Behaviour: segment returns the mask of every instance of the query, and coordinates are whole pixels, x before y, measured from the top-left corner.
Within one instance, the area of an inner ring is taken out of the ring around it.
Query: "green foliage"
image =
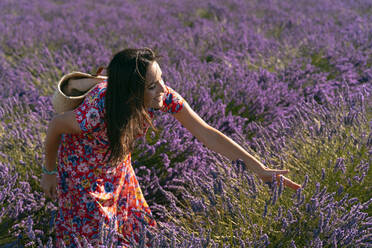
[[[210,20],[215,19],[215,18],[214,14],[210,11],[207,10],[203,8],[197,8],[196,11],[196,15],[201,18]]]
[[[327,80],[333,79],[337,76],[336,71],[334,67],[330,62],[328,58],[326,58],[322,51],[311,55],[311,64],[319,68],[322,72],[326,72],[329,73],[327,77]]]
[[[303,246],[313,238],[313,231],[317,228],[319,221],[319,215],[307,213],[305,205],[310,202],[316,190],[315,184],[320,181],[320,189],[327,188],[326,192],[337,192],[341,185],[345,188],[344,192],[334,195],[334,200],[339,201],[348,193],[350,198],[357,197],[361,203],[368,201],[372,187],[372,173],[370,169],[362,182],[358,183],[353,177],[361,174],[356,168],[361,162],[370,161],[366,145],[367,139],[364,130],[368,130],[368,123],[361,113],[357,117],[360,124],[344,124],[344,118],[348,112],[347,106],[330,106],[332,114],[326,116],[316,112],[306,113],[309,118],[304,124],[300,122],[290,128],[294,131],[285,135],[286,145],[281,148],[280,155],[272,147],[274,141],[268,137],[264,138],[265,152],[270,155],[265,161],[269,161],[267,165],[272,168],[281,163],[291,172],[289,176],[299,182],[304,180],[305,175],[309,175],[309,181],[303,192],[305,198],[304,203],[297,208],[292,190],[286,187],[274,206],[269,203],[266,217],[262,216],[265,203],[270,201],[271,193],[262,183],[257,184],[258,192],[257,196],[248,192],[250,188],[245,178],[238,175],[222,177],[225,187],[224,194],[215,194],[216,205],[213,205],[208,197],[209,192],[197,183],[188,186],[190,194],[195,198],[203,199],[207,207],[205,211],[193,213],[192,215],[174,216],[174,222],[189,233],[199,235],[199,229],[210,230],[211,238],[221,246],[229,244],[235,247],[236,242],[234,232],[239,233],[242,240],[258,240],[260,237],[259,233],[268,233],[271,247],[290,247],[291,240],[295,240],[296,245]],[[289,210],[297,221],[295,225],[290,225],[284,230],[280,218],[275,220],[279,207],[281,207],[284,217]],[[220,175],[229,175],[226,169],[232,165],[227,161],[216,164]],[[339,170],[334,171],[334,166],[338,158],[345,158],[346,173]],[[338,216],[350,211],[351,205],[347,205],[344,210],[336,209],[334,214]],[[260,160],[260,155],[248,147],[248,151]],[[184,205],[185,209],[191,209],[191,202],[187,201]],[[308,127],[318,128],[322,127],[321,131],[316,132]],[[229,210],[227,201],[231,202],[233,208]],[[325,177],[322,181],[322,167],[325,171]],[[371,207],[366,211],[371,213]],[[352,185],[347,182],[350,178]]]

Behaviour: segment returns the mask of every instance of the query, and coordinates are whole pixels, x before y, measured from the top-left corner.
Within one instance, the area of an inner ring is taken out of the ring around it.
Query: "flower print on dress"
[[[97,182],[94,182],[91,187],[91,191],[93,191],[93,192],[97,190],[98,184]]]
[[[81,217],[84,216],[85,216],[86,212],[87,211],[83,208],[80,208],[78,211],[77,215]]]
[[[84,150],[86,155],[90,155],[92,152],[92,147],[89,145],[84,145]]]
[[[180,104],[176,104],[175,109],[174,108],[175,112],[178,112],[180,110],[181,106]]]
[[[84,131],[88,131],[88,127],[87,120],[85,119],[81,122],[81,126],[80,126],[83,132]]]
[[[102,218],[108,223],[109,219],[116,219],[115,229],[125,237],[119,240],[124,245],[130,245],[125,241],[134,234],[137,238],[141,221],[137,217],[146,221],[155,228],[157,224],[152,216],[151,211],[143,195],[132,166],[130,153],[117,167],[111,169],[110,176],[107,162],[101,157],[108,150],[107,128],[104,119],[105,110],[104,103],[107,81],[98,84],[93,90],[89,92],[80,106],[73,110],[82,132],[81,134],[62,135],[61,142],[58,152],[58,163],[62,165],[58,167],[60,181],[58,181],[59,206],[60,210],[57,215],[55,225],[57,248],[61,247],[60,240],[67,240],[66,247],[76,247],[71,237],[73,232],[77,235],[86,235],[89,242],[99,245],[99,224]],[[159,111],[170,113],[177,113],[182,109],[184,100],[179,94],[169,87],[165,85],[166,91],[163,97],[163,106]],[[148,111],[151,118],[155,117],[155,108]]]
[[[86,207],[88,212],[91,212],[95,210],[95,202],[91,201],[86,203]]]
[[[68,157],[68,161],[75,167],[77,164],[78,159],[79,159],[77,155],[73,154],[74,155],[69,155]]]
[[[120,207],[121,206],[125,206],[126,209],[127,207],[127,202],[128,204],[127,199],[127,198],[128,197],[124,196],[120,198],[118,202],[118,206]]]
[[[104,91],[101,91],[107,87],[102,87],[106,84],[101,83],[101,84],[96,85],[94,89],[85,97],[81,105],[74,109],[75,116],[84,135],[85,134],[96,132],[102,130],[101,123],[104,123],[103,119],[104,115],[104,107],[102,109],[103,103],[98,104],[102,99],[104,102]]]
[[[90,187],[90,181],[87,179],[82,179],[81,182],[82,187],[85,189],[91,188]]]
[[[104,98],[100,98],[98,101],[98,107],[101,112],[104,108],[105,101]]]
[[[65,171],[64,170],[61,174],[60,179],[61,177],[61,181],[62,191],[63,193],[67,193],[68,189],[68,184],[67,186],[66,178],[68,177],[68,173]]]
[[[83,234],[88,235],[93,233],[93,229],[91,225],[87,224],[85,224],[82,228],[82,230]]]
[[[165,103],[168,105],[172,103],[172,101],[173,95],[170,93],[169,93],[165,100]]]
[[[105,182],[104,187],[106,193],[112,193],[114,191],[114,187],[112,183],[110,182]]]
[[[82,173],[88,172],[89,170],[88,165],[86,163],[82,163],[77,166],[77,170]]]
[[[59,209],[59,216],[61,221],[64,221],[65,220],[64,217],[62,210],[63,209]]]
[[[100,122],[100,118],[98,110],[94,108],[90,108],[86,115],[86,117],[88,122],[91,127],[95,126]]]
[[[72,222],[75,223],[76,223],[77,227],[80,228],[81,224],[82,226],[81,219],[79,216],[74,216]]]
[[[171,88],[167,86],[165,86],[166,90],[166,93],[164,94],[163,101],[163,105],[160,110],[164,112],[170,113],[173,114],[178,113],[183,107],[184,99],[175,91]]]
[[[98,176],[102,174],[102,168],[100,167],[96,167],[95,169],[94,167],[93,174],[96,176]]]

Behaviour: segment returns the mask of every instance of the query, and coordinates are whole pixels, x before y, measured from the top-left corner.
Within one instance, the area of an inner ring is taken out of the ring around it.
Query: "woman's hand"
[[[57,185],[57,177],[58,176],[54,175],[43,174],[42,177],[41,182],[40,184],[46,196],[50,198],[54,201],[56,199],[57,195],[56,189]]]
[[[257,172],[257,176],[258,176],[266,183],[272,183],[272,180],[273,176],[276,176],[276,181],[279,186],[280,182],[280,177],[283,177],[283,185],[286,186],[287,186],[295,190],[296,190],[302,186],[298,184],[283,176],[282,174],[286,174],[290,171],[288,170],[279,170],[275,169],[263,168]]]

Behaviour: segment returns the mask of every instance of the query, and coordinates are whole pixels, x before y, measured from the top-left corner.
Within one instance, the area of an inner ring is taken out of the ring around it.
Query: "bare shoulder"
[[[76,119],[75,113],[72,111],[67,111],[53,117],[52,121],[51,121],[50,125],[54,125],[55,130],[60,134],[64,133],[71,134],[78,134],[82,132],[82,131]]]

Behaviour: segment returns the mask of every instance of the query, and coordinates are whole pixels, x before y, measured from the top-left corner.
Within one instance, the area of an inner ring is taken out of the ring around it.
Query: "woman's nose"
[[[159,93],[164,93],[165,91],[165,87],[164,82],[162,79],[161,81],[158,88]]]

